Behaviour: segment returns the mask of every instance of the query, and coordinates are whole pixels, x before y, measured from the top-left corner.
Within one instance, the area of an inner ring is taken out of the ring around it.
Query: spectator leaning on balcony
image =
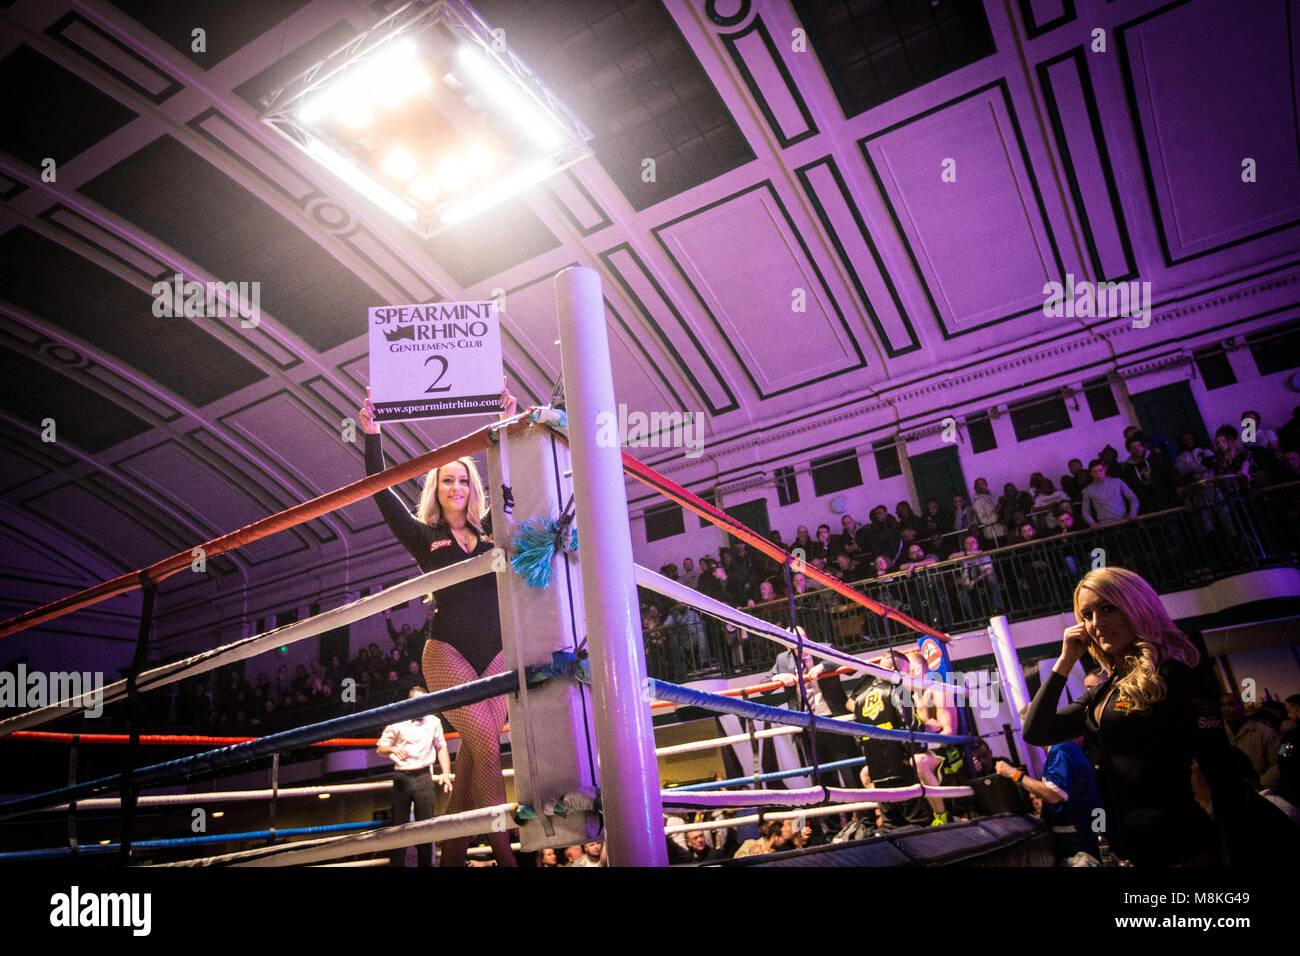
[[[1122,479],[1107,476],[1107,466],[1100,460],[1094,458],[1089,467],[1091,482],[1083,491],[1083,516],[1088,525],[1092,527],[1118,522],[1136,516],[1139,505],[1137,497]]]
[[[1054,531],[1057,526],[1056,516],[1057,505],[1071,500],[1066,493],[1055,488],[1051,480],[1047,478],[1040,472],[1035,472],[1030,477],[1029,486],[1033,495],[1032,508],[1034,512],[1040,513],[1042,525],[1047,531]]]
[[[1242,426],[1244,430],[1248,421],[1254,424],[1254,443],[1257,447],[1270,450],[1275,453],[1280,449],[1280,438],[1277,432],[1264,427],[1258,411],[1249,410],[1242,413]]]
[[[1006,537],[1006,528],[999,520],[998,500],[989,492],[987,479],[981,477],[975,480],[973,506],[983,539],[987,542],[995,545]]]
[[[1176,506],[1178,502],[1177,496],[1178,474],[1176,469],[1166,456],[1159,452],[1148,450],[1142,432],[1137,432],[1125,442],[1130,455],[1121,467],[1120,475],[1137,496],[1139,503],[1139,514],[1147,514]]]
[[[1196,435],[1188,429],[1178,433],[1177,442],[1179,450],[1174,462],[1174,466],[1183,485],[1202,480],[1210,474],[1210,465],[1214,458],[1214,452],[1197,447]]]
[[[1217,429],[1215,436],[1216,456],[1211,467],[1216,476],[1241,475],[1254,485],[1261,470],[1266,472],[1273,457],[1269,450],[1255,445],[1247,446],[1241,442],[1238,431],[1228,424]]]

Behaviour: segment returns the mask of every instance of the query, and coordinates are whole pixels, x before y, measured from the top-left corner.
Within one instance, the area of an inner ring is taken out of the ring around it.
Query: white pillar
[[[657,866],[667,865],[660,786],[650,711],[644,692],[646,674],[642,633],[634,577],[630,529],[620,447],[615,443],[598,444],[600,413],[617,417],[600,274],[587,267],[571,267],[556,276],[556,293],[580,550],[582,554],[582,589],[592,672],[602,800],[606,824],[609,859],[612,865]]]
[[[1010,692],[1010,721],[1031,773],[1035,778],[1042,775],[1042,759],[1040,749],[1025,744],[1023,737],[1023,728],[1019,713],[1030,701],[1021,663],[1009,631],[1008,620],[1004,614],[990,619],[988,633],[1002,681],[1002,686]]]

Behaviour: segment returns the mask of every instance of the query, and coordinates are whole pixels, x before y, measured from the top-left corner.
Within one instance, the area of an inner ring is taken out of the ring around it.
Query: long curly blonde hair
[[[419,520],[434,527],[448,524],[437,495],[442,469],[458,463],[464,467],[468,476],[470,488],[466,505],[466,521],[481,535],[483,531],[483,519],[488,510],[488,503],[478,471],[473,460],[467,456],[430,471],[426,477],[415,515]]]
[[[1146,711],[1166,696],[1167,687],[1157,671],[1166,660],[1174,660],[1193,668],[1199,663],[1200,654],[1188,638],[1177,628],[1154,589],[1139,575],[1124,568],[1109,567],[1089,571],[1076,586],[1073,598],[1076,621],[1083,622],[1080,607],[1081,591],[1090,590],[1119,609],[1126,617],[1136,637],[1134,648],[1121,658],[1108,654],[1090,636],[1088,644],[1089,653],[1116,678],[1115,685],[1118,691],[1133,701],[1133,712]]]

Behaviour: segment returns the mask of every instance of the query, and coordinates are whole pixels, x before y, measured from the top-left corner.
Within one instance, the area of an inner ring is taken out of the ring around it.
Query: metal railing
[[[1252,570],[1300,564],[1300,483],[1281,484],[1255,493],[1231,478],[1206,480],[1183,489],[1184,506],[1093,529],[1086,528],[978,553],[965,554],[934,564],[852,583],[857,591],[950,633],[979,630],[996,614],[1005,613],[1012,623],[1069,611],[1076,582],[1093,566],[1114,565],[1137,571],[1161,594],[1186,589]],[[780,648],[677,605],[668,624],[645,632],[648,675],[675,683],[768,671]],[[827,590],[814,590],[795,597],[796,618],[810,638],[855,653],[888,646],[883,619]],[[790,626],[789,603],[783,598],[746,608],[749,613],[784,627]],[[890,633],[897,643],[911,639],[894,624]]]

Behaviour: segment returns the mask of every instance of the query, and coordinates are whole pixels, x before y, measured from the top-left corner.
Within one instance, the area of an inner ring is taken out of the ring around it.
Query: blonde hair
[[[1196,667],[1200,660],[1200,654],[1188,638],[1177,628],[1154,589],[1139,575],[1124,568],[1108,567],[1089,571],[1076,587],[1073,600],[1076,618],[1081,624],[1080,597],[1083,590],[1090,590],[1119,609],[1126,617],[1136,638],[1135,646],[1123,659],[1107,653],[1090,637],[1088,643],[1089,654],[1116,678],[1115,687],[1133,701],[1135,712],[1146,711],[1166,696],[1167,687],[1157,671],[1166,660],[1177,661],[1189,667]]]
[[[481,535],[483,531],[483,518],[487,514],[488,504],[481,480],[473,459],[463,457],[431,471],[426,477],[417,509],[417,519],[435,528],[448,523],[438,497],[438,490],[442,469],[458,463],[465,468],[469,481],[469,492],[466,508],[466,521]]]

